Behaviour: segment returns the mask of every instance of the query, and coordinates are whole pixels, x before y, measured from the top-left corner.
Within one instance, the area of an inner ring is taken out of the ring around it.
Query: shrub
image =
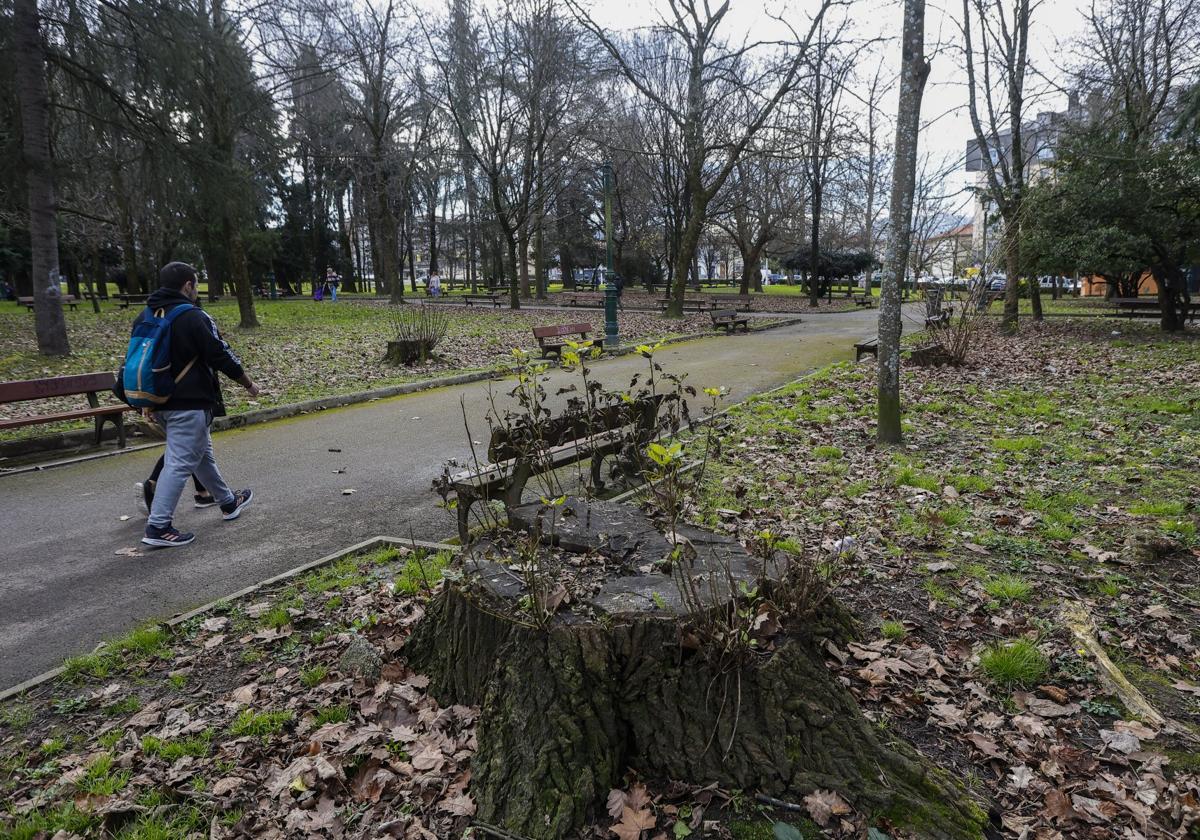
[[[390,315],[395,338],[389,343],[387,361],[407,365],[417,362],[424,362],[431,358],[436,347],[444,338],[449,329],[450,322],[447,313],[432,307],[420,306],[394,310]]]
[[[980,665],[986,675],[995,682],[1005,687],[1027,687],[1035,684],[1042,679],[1048,669],[1048,660],[1033,643],[1026,639],[1019,639],[1010,643],[997,643],[986,648],[980,657]]]

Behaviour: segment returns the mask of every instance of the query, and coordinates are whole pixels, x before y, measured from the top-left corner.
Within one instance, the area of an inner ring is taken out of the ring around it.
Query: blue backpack
[[[148,306],[143,318],[133,328],[120,378],[124,401],[134,407],[157,407],[167,402],[173,393],[176,384],[193,366],[195,358],[176,376],[171,376],[170,329],[176,318],[195,307],[190,304],[178,304],[165,316],[162,309],[155,311]]]

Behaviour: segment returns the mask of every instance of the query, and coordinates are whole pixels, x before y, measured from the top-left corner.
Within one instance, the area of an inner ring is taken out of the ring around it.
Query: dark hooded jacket
[[[233,380],[239,380],[244,374],[241,361],[221,337],[211,316],[201,309],[196,308],[179,316],[171,325],[171,372],[175,377],[194,359],[194,364],[177,383],[170,399],[159,410],[209,410],[217,417],[225,414],[218,373],[223,373]],[[155,311],[162,309],[168,312],[174,307],[191,301],[179,291],[160,288],[150,295],[147,301],[147,308]],[[145,318],[144,309],[135,320],[135,325]]]

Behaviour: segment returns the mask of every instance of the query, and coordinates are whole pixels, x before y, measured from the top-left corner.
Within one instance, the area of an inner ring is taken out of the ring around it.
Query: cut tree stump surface
[[[404,647],[411,668],[428,675],[438,701],[481,706],[471,787],[480,819],[520,836],[548,840],[566,837],[602,813],[605,797],[631,767],[646,778],[683,780],[762,792],[793,802],[816,790],[835,790],[857,807],[932,838],[980,837],[986,817],[953,778],[926,763],[912,748],[864,718],[851,694],[833,678],[824,661],[821,642],[844,631],[844,619],[836,607],[773,639],[773,651],[749,651],[735,661],[720,658],[698,641],[671,571],[658,562],[671,553],[672,545],[637,508],[572,499],[554,509],[556,559],[570,575],[589,582],[582,597],[572,596],[543,628],[520,606],[529,599],[515,558],[500,555],[517,541],[480,542],[464,554],[460,577],[448,581]],[[731,538],[684,526],[676,530],[697,550],[694,573],[714,610],[730,610],[729,588],[758,583],[757,560]],[[509,512],[511,526],[530,528],[542,506],[525,505]],[[543,533],[549,530],[548,508],[542,511]]]

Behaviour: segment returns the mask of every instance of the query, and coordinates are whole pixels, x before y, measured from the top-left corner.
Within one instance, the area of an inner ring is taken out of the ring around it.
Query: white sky
[[[960,49],[961,0],[928,1],[926,12],[926,52],[931,61],[931,74],[925,90],[922,111],[924,129],[921,148],[940,158],[945,155],[964,156],[967,140],[974,137],[966,111],[967,98]],[[1047,0],[1035,9],[1031,31],[1031,64],[1043,78],[1030,79],[1029,90],[1043,91],[1027,109],[1030,119],[1040,111],[1065,109],[1066,95],[1044,92],[1063,80],[1073,52],[1072,42],[1084,32],[1084,20],[1077,0]],[[857,38],[887,40],[874,46],[860,75],[871,76],[880,60],[895,73],[899,68],[899,44],[903,6],[901,0],[854,0],[843,10],[830,10],[848,15]],[[820,6],[816,0],[732,0],[725,32],[729,38],[740,41],[745,36],[764,41],[784,37],[787,31],[770,15],[783,16],[802,32],[809,13]],[[592,0],[588,6],[596,21],[615,30],[650,25],[659,19],[658,14],[668,9],[666,0]],[[885,101],[884,112],[894,116],[896,101],[894,91]],[[951,183],[965,185],[968,180],[964,169]],[[721,0],[709,0],[715,8]]]

